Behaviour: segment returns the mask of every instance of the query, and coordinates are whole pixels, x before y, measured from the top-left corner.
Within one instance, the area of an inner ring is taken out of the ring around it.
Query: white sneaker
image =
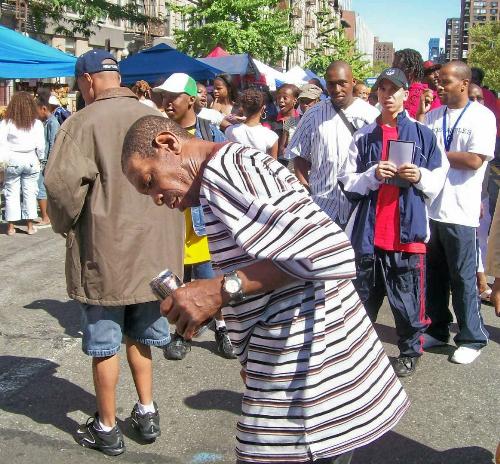
[[[450,360],[455,363],[460,364],[469,364],[473,362],[481,353],[481,349],[476,349],[464,346],[459,346],[455,351]]]

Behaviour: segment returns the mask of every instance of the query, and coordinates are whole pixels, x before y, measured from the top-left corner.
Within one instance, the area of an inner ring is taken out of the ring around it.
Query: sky
[[[448,18],[460,16],[461,0],[351,0],[351,8],[358,13],[371,31],[383,41],[393,42],[395,49],[412,48],[418,50],[425,61],[428,57],[428,42],[431,37],[438,37],[442,40],[440,47],[444,48],[445,25]]]

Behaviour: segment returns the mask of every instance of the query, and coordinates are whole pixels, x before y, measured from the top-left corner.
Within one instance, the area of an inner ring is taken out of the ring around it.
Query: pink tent
[[[207,56],[207,58],[211,58],[220,57],[229,56],[231,55],[220,46],[218,44]]]

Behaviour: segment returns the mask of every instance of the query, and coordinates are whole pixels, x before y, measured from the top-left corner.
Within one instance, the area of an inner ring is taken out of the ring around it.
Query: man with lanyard
[[[453,319],[449,307],[449,293],[451,288],[453,307],[460,330],[454,339],[458,347],[451,358],[452,363],[467,364],[473,362],[487,343],[488,337],[480,312],[480,302],[476,282],[477,260],[477,248],[476,229],[479,225],[482,184],[487,162],[493,158],[495,143],[495,118],[492,112],[478,102],[469,102],[468,89],[471,78],[471,70],[464,62],[453,61],[441,67],[438,90],[443,106],[428,113],[429,105],[422,97],[418,118],[434,131],[439,142],[443,144],[450,166],[443,190],[429,209],[431,237],[428,247],[427,260],[427,313],[432,321],[426,333],[424,347],[428,347],[447,344],[449,337],[449,325]]]
[[[154,92],[161,92],[163,96],[163,103],[167,116],[196,137],[213,142],[223,142],[227,139],[220,130],[208,121],[197,117],[195,110],[195,105],[198,94],[197,84],[194,79],[184,73],[174,73],[161,85],[153,89]],[[209,279],[214,276],[201,206],[185,209],[186,235],[184,253],[184,280],[188,282],[195,279]],[[235,357],[224,320],[220,312],[215,317],[215,337],[218,351],[223,357],[231,359]],[[172,340],[164,349],[165,358],[173,360],[182,360],[191,348],[191,343],[176,332],[172,336]]]
[[[285,153],[286,159],[294,159],[295,173],[304,185],[309,188],[314,201],[335,221],[344,228],[348,221],[351,207],[338,185],[337,177],[339,172],[346,160],[354,132],[364,126],[373,122],[380,112],[366,102],[353,96],[353,87],[355,83],[350,65],[343,61],[333,61],[327,69],[325,77],[330,99],[320,102],[306,112],[299,123]]]

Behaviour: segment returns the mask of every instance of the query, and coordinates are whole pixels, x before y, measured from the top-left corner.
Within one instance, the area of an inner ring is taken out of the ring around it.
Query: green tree
[[[338,25],[336,20],[328,9],[322,9],[316,13],[318,23],[317,46],[313,50],[309,52],[309,60],[305,66],[317,74],[321,76],[325,74],[326,69],[331,62],[337,60],[342,60],[348,62],[352,68],[354,78],[358,80],[362,80],[371,75],[371,69],[368,61],[364,59],[364,54],[357,50],[354,42],[346,37],[344,28]]]
[[[81,35],[87,37],[93,33],[93,28],[102,26],[107,17],[111,20],[125,20],[137,25],[145,25],[152,22],[162,22],[162,17],[152,18],[141,11],[142,2],[135,1],[122,5],[114,4],[105,0],[29,0],[29,12],[32,17],[37,31],[41,33],[45,32],[48,21],[56,26],[55,31],[63,35]],[[74,13],[68,16],[68,12]]]
[[[469,31],[469,40],[471,44],[471,51],[468,57],[468,64],[473,67],[481,67],[485,72],[485,76],[483,84],[498,91],[500,88],[500,22],[496,21],[487,23],[483,25],[475,25]]]
[[[206,56],[218,43],[229,52],[234,54],[248,52],[253,56],[267,63],[275,64],[283,58],[283,47],[295,47],[299,39],[299,35],[293,33],[289,23],[289,10],[279,8],[279,0],[198,0],[195,4],[187,6],[169,5],[171,9],[184,15],[188,24],[188,30],[174,30],[175,38],[178,49],[193,56]]]
[[[372,77],[378,76],[382,71],[389,67],[385,62],[381,61],[375,61],[371,69],[371,73]]]

